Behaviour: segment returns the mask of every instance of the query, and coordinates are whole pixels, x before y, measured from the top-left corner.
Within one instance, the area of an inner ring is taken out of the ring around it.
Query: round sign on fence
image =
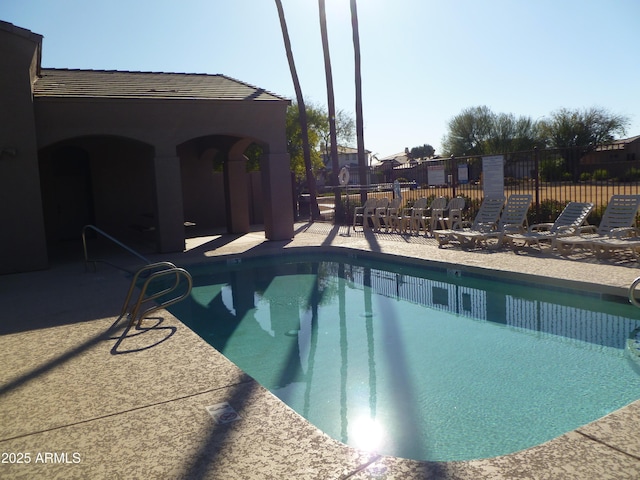
[[[349,180],[349,171],[350,170],[343,166],[338,175],[338,178],[340,185],[344,186],[344,185],[348,184]]]

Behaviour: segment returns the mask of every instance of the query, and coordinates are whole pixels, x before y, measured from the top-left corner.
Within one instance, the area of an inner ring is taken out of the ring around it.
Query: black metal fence
[[[553,221],[569,201],[593,202],[596,207],[588,221],[597,224],[611,196],[615,194],[640,194],[640,159],[625,150],[605,146],[596,148],[550,149],[514,152],[501,155],[505,196],[515,193],[532,193],[534,201],[529,216],[529,223]],[[449,198],[460,196],[467,198],[466,217],[473,218],[484,196],[483,157],[466,156],[430,160],[398,167],[384,166],[370,169],[370,185],[362,188],[367,190],[368,195],[393,197],[393,181],[398,180],[402,187],[403,203],[410,205],[419,197],[435,198],[440,195]],[[361,202],[358,187],[351,187],[349,191],[350,210]],[[348,211],[343,219],[336,219],[337,222],[348,222],[350,215]],[[342,201],[346,205],[345,192]]]

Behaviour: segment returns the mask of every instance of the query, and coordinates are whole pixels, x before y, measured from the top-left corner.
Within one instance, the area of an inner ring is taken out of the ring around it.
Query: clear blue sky
[[[382,157],[428,142],[438,151],[449,120],[467,107],[486,105],[496,112],[541,118],[562,107],[573,109],[599,107],[632,118],[626,136],[640,135],[640,38],[638,31],[640,0],[358,0],[362,63],[365,148]],[[295,97],[274,0],[112,0],[100,2],[85,0],[1,0],[0,19],[43,35],[43,67],[224,74],[290,98]],[[282,0],[304,96],[309,101],[326,105],[326,88],[319,25],[317,0]],[[355,115],[354,70],[349,0],[326,0],[330,43],[337,107]]]

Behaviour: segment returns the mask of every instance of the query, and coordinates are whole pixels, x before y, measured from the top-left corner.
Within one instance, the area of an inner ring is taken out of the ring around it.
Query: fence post
[[[536,223],[541,223],[540,214],[540,197],[539,164],[539,153],[537,145],[534,149],[534,166],[535,188],[535,199],[536,219]]]
[[[450,165],[452,177],[452,198],[456,197],[457,175],[457,162],[455,157],[452,153],[451,157],[451,161]]]

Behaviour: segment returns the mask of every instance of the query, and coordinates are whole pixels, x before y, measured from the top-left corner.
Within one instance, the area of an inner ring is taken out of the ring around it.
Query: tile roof
[[[256,87],[223,75],[119,71],[62,69],[42,68],[40,77],[34,85],[34,97],[91,98],[118,98],[187,99],[222,100],[262,100],[281,101],[286,99]]]
[[[43,37],[39,34],[33,32],[27,29],[22,28],[15,25],[11,23],[0,20],[0,30],[4,31],[20,36],[24,37],[36,42],[41,42]]]

